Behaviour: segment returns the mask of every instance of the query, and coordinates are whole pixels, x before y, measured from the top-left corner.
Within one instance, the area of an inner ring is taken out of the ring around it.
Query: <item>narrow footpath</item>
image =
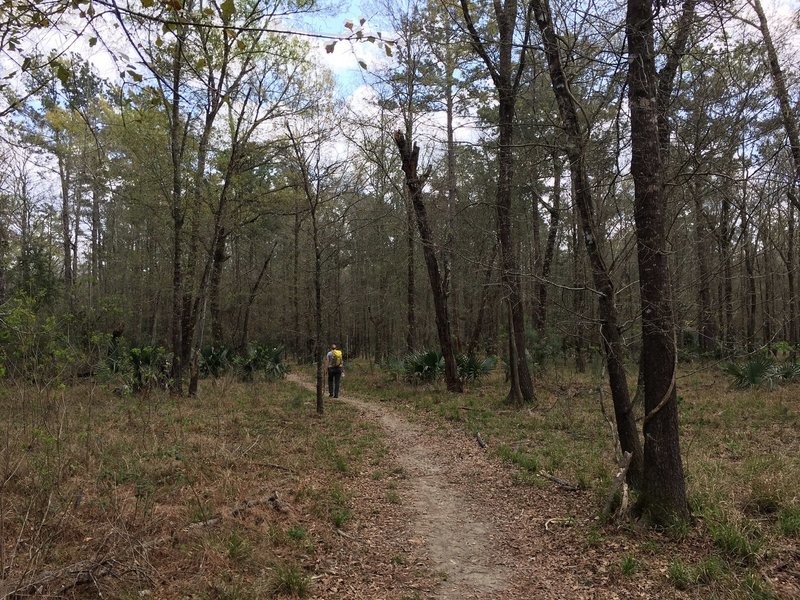
[[[593,507],[587,505],[586,495],[552,486],[536,487],[514,483],[511,470],[500,463],[463,431],[442,424],[439,428],[411,422],[400,415],[385,402],[373,402],[344,393],[338,400],[356,408],[364,419],[380,425],[390,448],[390,460],[404,472],[402,496],[410,515],[408,542],[420,544],[420,554],[439,578],[431,588],[420,587],[421,593],[399,595],[359,590],[354,585],[342,598],[379,598],[496,599],[500,600],[557,599],[684,598],[672,588],[667,595],[662,582],[622,580],[606,556],[608,548],[589,546],[576,525],[579,521],[588,527],[594,519]],[[292,374],[291,381],[314,392],[314,383]],[[615,543],[614,554],[626,550]]]

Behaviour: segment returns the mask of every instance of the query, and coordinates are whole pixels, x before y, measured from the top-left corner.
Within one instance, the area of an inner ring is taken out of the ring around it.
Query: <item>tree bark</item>
[[[539,281],[537,286],[536,303],[536,311],[534,315],[534,323],[537,330],[543,335],[546,326],[548,285],[547,279],[550,275],[560,223],[561,177],[562,163],[557,151],[553,155],[554,180],[553,187],[553,192],[549,209],[550,221],[548,227],[548,233]]]
[[[497,178],[495,202],[497,226],[500,255],[501,279],[509,312],[509,362],[511,378],[508,399],[510,403],[532,403],[535,399],[534,387],[527,361],[526,350],[524,310],[517,259],[512,230],[512,196],[515,164],[513,150],[514,117],[521,76],[525,69],[525,56],[529,39],[532,7],[528,5],[525,12],[521,42],[521,50],[516,68],[513,63],[513,53],[519,42],[515,38],[517,15],[519,5],[517,0],[496,1],[494,7],[498,36],[498,48],[496,58],[490,55],[473,22],[467,0],[459,0],[473,47],[483,60],[494,83],[498,105],[498,117]]]
[[[785,79],[770,32],[767,19],[762,6],[760,0],[750,0],[759,20],[759,26],[766,49],[771,76],[780,108],[783,124],[789,141],[794,170],[794,180],[790,185],[796,190],[800,184],[800,133],[797,120],[788,91]],[[799,211],[800,209],[800,201],[796,195],[791,195],[790,200]]]
[[[574,192],[574,204],[580,225],[585,248],[591,265],[594,284],[599,294],[599,308],[602,344],[606,360],[619,440],[622,451],[632,455],[628,478],[632,486],[640,487],[642,483],[643,467],[642,447],[632,409],[624,363],[624,346],[620,332],[616,304],[616,291],[608,268],[605,263],[600,246],[602,234],[598,234],[594,225],[596,217],[586,160],[586,149],[588,138],[579,121],[577,102],[570,89],[569,81],[560,56],[559,39],[554,29],[548,0],[533,0],[534,12],[541,35],[548,63],[551,82],[567,139],[567,153],[569,160]]]
[[[636,229],[641,301],[643,372],[645,414],[643,425],[644,439],[644,479],[638,509],[656,523],[665,524],[688,520],[689,514],[679,440],[676,382],[676,350],[665,234],[666,208],[663,180],[663,164],[660,153],[654,43],[653,0],[628,0],[626,21],[629,55],[628,90],[631,124],[631,171],[634,182],[634,218]]]
[[[185,145],[185,133],[181,127],[180,94],[182,71],[183,35],[178,33],[173,57],[171,91],[171,97],[169,101],[170,117],[169,129],[172,173],[171,207],[173,226],[173,258],[172,299],[172,358],[171,391],[178,394],[182,394],[183,363],[182,359],[183,293],[183,271],[182,267],[184,211],[183,207],[182,164]]]
[[[394,138],[401,155],[402,166],[410,199],[413,205],[417,224],[423,247],[423,252],[433,296],[437,333],[445,365],[445,380],[449,391],[459,393],[463,391],[463,386],[458,374],[446,294],[440,271],[424,202],[422,196],[425,183],[430,173],[430,169],[421,176],[418,172],[419,147],[398,130]]]
[[[714,351],[716,347],[716,330],[711,309],[711,298],[708,256],[706,217],[703,207],[703,199],[693,181],[689,187],[693,195],[694,209],[694,219],[695,255],[697,267],[698,295],[698,346],[701,353],[708,354]]]

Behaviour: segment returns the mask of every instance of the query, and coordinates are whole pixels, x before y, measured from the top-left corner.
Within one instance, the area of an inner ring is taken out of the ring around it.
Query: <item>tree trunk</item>
[[[556,97],[564,129],[568,139],[567,149],[574,191],[574,201],[584,243],[591,266],[594,284],[599,294],[599,311],[601,322],[601,338],[607,365],[618,434],[622,451],[631,453],[632,457],[627,474],[629,482],[636,487],[640,487],[642,482],[642,447],[632,409],[624,363],[624,346],[620,332],[616,304],[616,294],[609,270],[605,263],[600,246],[601,239],[594,227],[595,212],[585,154],[588,139],[579,122],[577,102],[570,89],[568,80],[561,61],[558,37],[554,29],[548,0],[534,0],[534,13],[541,33],[548,62],[552,87]]]
[[[423,247],[423,252],[433,296],[437,333],[445,365],[445,378],[448,391],[461,393],[463,386],[458,374],[448,309],[447,298],[440,272],[426,210],[422,197],[423,190],[430,171],[419,176],[418,169],[419,148],[399,130],[395,135],[395,141],[399,149],[410,199],[413,205],[417,223]]]
[[[170,121],[169,125],[172,174],[171,207],[173,226],[173,267],[172,290],[172,359],[171,388],[173,393],[182,394],[183,362],[181,358],[183,345],[182,335],[183,299],[183,271],[182,266],[184,214],[182,192],[182,162],[185,145],[185,139],[181,125],[180,101],[181,87],[181,70],[183,55],[183,36],[178,33],[173,57],[170,107]]]
[[[535,326],[538,331],[543,334],[546,325],[548,284],[547,280],[551,271],[560,222],[561,177],[562,163],[557,150],[553,155],[554,178],[552,199],[549,210],[550,218],[547,241],[538,283],[535,319]]]
[[[511,328],[509,334],[512,338],[510,361],[513,361],[511,388],[509,394],[509,403],[532,403],[535,397],[533,384],[527,362],[524,317],[524,308],[521,295],[520,282],[515,246],[513,242],[511,218],[511,209],[512,187],[514,174],[513,137],[514,98],[505,91],[500,91],[499,98],[498,174],[496,198],[496,207],[501,263],[501,277],[510,313],[509,323]],[[514,376],[519,377],[516,382]]]
[[[480,294],[480,300],[473,328],[466,351],[466,355],[472,355],[476,350],[479,343],[484,321],[486,306],[491,293],[491,279],[497,252],[497,243],[493,244],[490,258],[484,270],[483,285]]]
[[[71,178],[71,170],[68,159],[58,156],[58,164],[61,188],[61,214],[63,265],[63,280],[67,288],[71,287],[74,281],[72,265],[72,251],[70,215],[69,193]]]
[[[534,387],[526,357],[524,306],[521,291],[517,257],[513,241],[511,212],[514,171],[513,139],[515,110],[521,76],[525,69],[525,58],[530,32],[531,6],[527,4],[520,42],[515,37],[519,4],[517,0],[495,1],[494,6],[498,40],[496,53],[487,50],[484,40],[475,27],[467,0],[460,0],[461,9],[474,48],[484,61],[494,84],[498,105],[498,119],[497,178],[495,202],[498,238],[500,251],[500,272],[509,314],[509,364],[511,377],[508,401],[512,403],[532,403],[535,399]],[[522,48],[515,68],[513,58],[515,48]]]
[[[224,344],[220,302],[220,287],[223,263],[230,257],[226,255],[225,250],[228,232],[223,225],[220,231],[216,241],[213,253],[213,263],[211,269],[211,276],[209,284],[209,309],[211,317],[212,344],[215,346],[220,346]]]
[[[651,0],[628,0],[626,22],[629,53],[628,92],[631,123],[631,171],[634,182],[634,217],[636,232],[641,302],[643,371],[645,415],[643,424],[644,440],[644,477],[639,509],[657,524],[666,524],[688,520],[689,514],[679,440],[676,382],[677,362],[665,233],[666,209],[662,175],[663,165],[659,148],[658,106],[656,102],[656,74],[653,31],[653,5]]]
[[[407,323],[406,350],[410,353],[414,351],[416,346],[416,332],[415,299],[416,295],[415,286],[414,218],[414,211],[412,202],[409,195],[411,193],[407,190],[404,198],[406,209],[406,246],[407,250],[406,255],[407,286],[406,319]]]
[[[267,271],[277,245],[276,241],[270,250],[254,283],[250,288],[246,304],[245,305],[239,344],[239,348],[243,350],[247,347],[249,326],[250,312],[256,298],[258,290]]]
[[[697,327],[699,351],[704,354],[712,353],[716,346],[716,334],[711,307],[710,279],[708,262],[707,229],[705,223],[705,214],[703,208],[703,200],[693,181],[690,187],[693,194],[694,205],[695,237],[695,255],[697,267],[698,293],[698,323]]]
[[[722,292],[723,318],[723,344],[726,353],[733,352],[736,346],[736,332],[734,328],[733,293],[732,239],[733,235],[733,228],[730,222],[731,202],[725,194],[722,199],[722,205],[720,221],[720,238],[719,243],[723,263],[722,268],[723,273]]]
[[[767,53],[771,76],[780,108],[783,123],[789,141],[794,170],[794,181],[790,184],[795,190],[800,184],[800,132],[790,96],[787,87],[785,79],[769,29],[768,23],[760,0],[750,0],[759,20],[759,26]],[[800,209],[800,201],[796,195],[791,195],[790,199],[796,208]]]
[[[787,283],[789,299],[788,338],[794,350],[800,341],[798,338],[798,303],[795,284],[796,279],[795,272],[796,255],[795,244],[796,233],[795,232],[795,204],[790,197],[790,202],[787,227],[787,259],[786,263],[787,277]],[[789,195],[794,196],[795,192],[790,188]]]

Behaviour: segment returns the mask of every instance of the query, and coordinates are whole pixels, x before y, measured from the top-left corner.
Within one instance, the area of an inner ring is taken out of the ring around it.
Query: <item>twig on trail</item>
[[[559,518],[552,518],[545,521],[545,527],[546,531],[550,531],[549,526],[551,523],[557,524],[570,525],[574,522],[571,518],[565,517]]]
[[[549,480],[566,489],[573,491],[577,491],[580,489],[578,485],[569,482],[559,478],[541,469],[538,474],[543,477]]]
[[[480,447],[485,449],[489,446],[486,443],[482,438],[480,432],[477,432],[476,436],[476,440]]]
[[[611,515],[617,493],[621,490],[622,494],[621,502],[617,512],[618,519],[624,516],[627,510],[628,498],[628,487],[626,481],[626,475],[629,468],[632,456],[630,452],[626,451],[622,460],[620,463],[618,471],[614,478],[603,512],[604,515],[609,516]]]
[[[258,435],[253,443],[245,450],[241,453],[242,458],[243,457],[247,455],[260,441],[261,436],[259,435]]]
[[[256,463],[253,463],[257,466],[272,468],[280,470],[294,474],[297,474],[297,471],[291,468],[281,465],[273,463],[267,462],[260,462]]]
[[[60,569],[41,572],[26,581],[0,587],[0,598],[14,597],[19,594],[32,594],[39,595],[43,593],[45,585],[71,574],[75,579],[61,588],[64,592],[79,584],[93,580],[95,575],[105,575],[112,572],[110,566],[115,560],[108,558],[99,560],[83,560],[66,566]]]
[[[353,536],[348,534],[341,530],[342,529],[336,528],[336,533],[345,538],[353,540],[357,539]]]

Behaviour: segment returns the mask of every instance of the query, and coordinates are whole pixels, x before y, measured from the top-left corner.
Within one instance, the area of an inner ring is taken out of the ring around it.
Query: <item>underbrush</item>
[[[0,598],[19,588],[21,594],[75,594],[90,597],[189,597],[199,591],[221,598],[261,598],[282,595],[304,596],[312,587],[311,575],[320,555],[339,543],[337,529],[346,531],[355,513],[348,487],[349,474],[380,463],[386,453],[379,432],[359,422],[344,404],[331,404],[323,420],[314,416],[314,395],[282,382],[242,384],[228,379],[223,387],[202,386],[197,398],[175,398],[157,390],[145,395],[121,397],[99,387],[89,385],[43,392],[29,386],[5,387],[0,394],[0,468],[4,469],[0,484]]]
[[[695,520],[692,525],[670,533],[674,558],[668,567],[660,566],[654,576],[668,578],[677,590],[688,590],[690,597],[743,598],[792,597],[781,591],[781,574],[775,576],[774,590],[766,576],[797,555],[800,536],[800,424],[800,394],[796,383],[772,388],[733,389],[717,367],[699,368],[696,364],[683,367],[692,371],[679,374],[678,386],[682,449],[689,499]],[[408,386],[376,366],[358,365],[351,361],[346,393],[353,392],[388,403],[421,421],[447,423],[487,442],[489,451],[512,468],[519,485],[559,488],[549,475],[578,488],[599,513],[607,498],[611,480],[616,470],[614,427],[603,415],[613,416],[607,382],[596,373],[582,375],[551,367],[535,382],[538,406],[514,408],[504,402],[508,385],[497,369],[461,395],[448,393],[442,384]],[[628,555],[620,568],[622,574],[657,568],[658,563],[648,559],[642,548],[651,539],[636,526],[636,536],[624,542],[639,544],[640,552]],[[587,540],[595,539],[601,547],[614,524],[608,524],[605,531],[593,529],[584,533]]]

